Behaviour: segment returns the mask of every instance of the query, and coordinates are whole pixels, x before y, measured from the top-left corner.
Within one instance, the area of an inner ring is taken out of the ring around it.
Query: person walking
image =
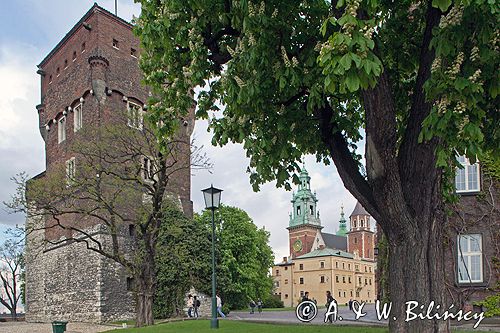
[[[310,301],[312,301],[309,298],[309,293],[307,290],[304,294],[304,296],[302,298],[301,302]],[[303,318],[304,320],[308,320],[308,315],[304,315]]]
[[[256,303],[252,300],[254,299],[251,299],[249,305],[251,309],[250,314],[254,314],[254,310],[256,306]]]
[[[327,311],[328,311],[332,302],[338,303],[337,302],[332,296],[330,291],[327,291],[326,294],[326,307]],[[333,323],[333,314],[329,316],[328,317],[328,321],[331,323]]]
[[[226,317],[224,313],[222,311],[222,301],[219,295],[217,293],[216,297],[217,309],[217,311],[222,318],[224,318]]]
[[[199,299],[198,299],[196,295],[193,298],[193,304],[194,312],[193,314],[195,318],[197,318],[199,317],[199,313],[198,310],[201,305],[201,303]]]
[[[262,301],[260,298],[258,298],[257,303],[257,308],[259,313],[262,313],[263,302]]]
[[[193,296],[190,294],[189,293],[187,303],[188,311],[187,313],[189,318],[191,318],[193,315]]]

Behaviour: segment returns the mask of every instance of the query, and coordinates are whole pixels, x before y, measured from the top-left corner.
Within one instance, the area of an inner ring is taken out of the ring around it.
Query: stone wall
[[[120,265],[86,248],[86,244],[77,242],[56,246],[52,246],[44,243],[43,230],[30,233],[27,238],[26,281],[26,322],[50,322],[54,320],[61,320],[89,322],[106,322],[134,318],[135,306],[132,292],[127,292],[126,271]],[[107,246],[109,242],[106,235],[100,233],[99,226],[85,231],[97,235],[93,236]],[[43,220],[31,220],[26,223],[31,227],[42,225]]]

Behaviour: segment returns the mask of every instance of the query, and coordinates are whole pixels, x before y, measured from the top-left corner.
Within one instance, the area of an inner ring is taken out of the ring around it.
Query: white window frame
[[[76,170],[76,161],[75,157],[73,157],[68,160],[66,160],[66,180],[68,185],[72,184],[75,180]]]
[[[457,279],[459,284],[474,283],[482,283],[484,279],[483,271],[482,236],[481,234],[458,234],[457,237]],[[472,257],[479,257],[479,279],[472,279]],[[479,251],[471,251],[471,239],[477,238],[479,246]],[[466,243],[467,248],[462,248],[461,244],[463,239]],[[460,270],[461,266],[465,268],[463,273]]]
[[[74,116],[74,132],[76,132],[82,128],[83,122],[83,118],[82,113],[83,105],[84,104],[80,103],[79,104],[75,106],[73,110]]]
[[[142,107],[140,104],[129,101],[127,101],[127,124],[129,127],[141,130],[143,129],[143,114],[144,112]]]
[[[66,117],[64,116],[60,118],[57,123],[58,123],[58,142],[59,144],[66,140]]]
[[[480,166],[478,162],[471,165],[469,159],[464,156],[459,156],[458,159],[459,163],[464,167],[462,168],[457,168],[455,175],[455,187],[456,193],[472,193],[479,192],[481,187],[480,178]],[[464,182],[464,188],[458,189],[458,181],[460,176],[463,176]],[[477,186],[476,188],[469,188],[469,181],[475,179]],[[476,173],[475,178],[472,173],[475,168]]]

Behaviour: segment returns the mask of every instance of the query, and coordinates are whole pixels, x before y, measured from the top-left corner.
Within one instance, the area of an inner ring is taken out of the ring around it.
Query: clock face
[[[298,239],[293,243],[293,247],[294,251],[298,252],[302,250],[302,241],[299,239]]]

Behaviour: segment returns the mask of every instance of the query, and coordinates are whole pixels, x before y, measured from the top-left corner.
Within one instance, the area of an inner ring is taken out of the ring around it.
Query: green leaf
[[[358,90],[360,84],[359,77],[351,71],[345,80],[345,83],[350,92],[354,92]]]
[[[433,0],[432,2],[432,6],[435,8],[439,8],[442,12],[444,12],[448,9],[452,2],[451,0]]]

